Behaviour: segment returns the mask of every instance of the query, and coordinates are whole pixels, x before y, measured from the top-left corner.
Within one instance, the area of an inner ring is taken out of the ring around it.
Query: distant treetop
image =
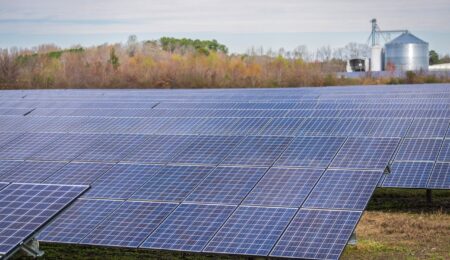
[[[180,48],[193,48],[200,53],[208,55],[212,51],[217,52],[228,53],[228,49],[225,45],[218,43],[216,39],[210,40],[204,40],[183,38],[179,39],[170,37],[163,37],[159,39],[162,49],[166,51],[173,52]]]

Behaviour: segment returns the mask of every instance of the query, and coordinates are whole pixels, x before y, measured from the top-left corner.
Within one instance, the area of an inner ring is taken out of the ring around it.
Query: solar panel
[[[444,140],[437,160],[440,162],[450,162],[450,139],[445,139],[447,140]]]
[[[70,161],[74,159],[87,149],[97,140],[101,137],[100,135],[90,134],[68,134],[63,136],[54,142],[45,147],[41,150],[34,154],[30,159],[37,160],[45,160],[66,161]]]
[[[2,178],[6,178],[7,175],[6,174],[24,162],[22,161],[11,161],[5,160],[7,161],[0,160],[0,181],[4,179]]]
[[[435,168],[434,168],[427,185],[427,188],[432,189],[450,189],[450,164],[448,163],[436,163]]]
[[[9,184],[9,183],[4,182],[0,182],[0,190],[1,190]]]
[[[373,126],[376,122],[372,119],[350,118],[341,118],[334,129],[333,134],[339,136],[367,136],[371,133]]]
[[[66,243],[78,243],[123,203],[122,201],[102,200],[91,200],[79,199],[65,211],[62,213],[41,232],[38,237],[39,241]]]
[[[127,199],[151,178],[161,169],[161,166],[153,165],[127,164],[117,164],[107,172],[101,176],[94,182],[91,184],[91,188],[82,197],[95,198],[125,199]]]
[[[442,139],[445,135],[449,125],[449,121],[442,119],[415,119],[412,123],[408,131],[406,136],[409,137],[423,138],[442,137]]]
[[[194,134],[199,127],[203,124],[205,123],[206,119],[202,118],[169,118],[156,132],[156,133],[161,134]]]
[[[299,137],[294,139],[275,163],[276,166],[288,166],[307,167],[326,168],[346,139],[343,137]]]
[[[13,159],[22,160],[27,159],[47,145],[60,138],[63,134],[55,134],[33,133],[26,133],[8,143],[0,148],[0,159]]]
[[[74,162],[68,164],[45,180],[45,183],[66,184],[82,184],[86,185],[90,184],[107,171],[113,166],[113,164],[97,163],[78,163]]]
[[[181,201],[214,169],[213,167],[191,166],[165,166],[138,190],[131,196],[132,199],[162,201]]]
[[[311,169],[299,169],[277,168],[271,168],[258,183],[256,186],[242,203],[246,205],[271,206],[294,207],[300,207],[312,189],[323,173],[323,170]]]
[[[391,167],[391,173],[387,174],[383,182],[382,187],[390,187],[413,188],[425,188],[428,180],[432,172],[434,163],[432,162],[395,162]]]
[[[305,258],[306,259],[338,259],[346,245],[354,229],[357,224],[362,212],[358,211],[322,210],[300,209],[279,240],[271,252],[269,256],[278,257]]]
[[[239,204],[256,184],[266,171],[266,168],[253,168],[231,167],[217,167],[207,176],[187,198],[185,201],[203,203]]]
[[[385,118],[381,119],[376,119],[375,123],[372,125],[372,129],[370,135],[376,137],[401,137],[405,136],[408,129],[412,122],[412,120],[410,119],[394,119]]]
[[[334,170],[327,170],[313,189],[304,203],[302,207],[307,208],[337,209],[360,210],[364,210],[382,175],[382,171],[368,171]]]
[[[257,134],[259,135],[280,136],[295,136],[302,123],[305,120],[301,118],[273,118],[262,131]]]
[[[89,187],[85,186],[68,186],[54,185],[32,184],[11,184],[0,190],[0,256],[5,255],[9,253],[32,236],[58,213],[84,192]]]
[[[197,136],[194,140],[174,158],[171,162],[175,163],[192,164],[219,164],[231,151],[236,145],[242,141],[242,137],[234,136]]]
[[[147,137],[143,135],[134,135],[118,134],[116,135],[104,135],[101,139],[96,142],[86,151],[76,158],[77,161],[92,161],[115,162],[120,161],[140,144],[144,142]]]
[[[233,214],[212,239],[205,248],[203,252],[223,253],[230,254],[267,256],[291,220],[297,209],[283,208],[274,208],[252,207],[240,206]]]
[[[155,232],[151,234],[141,246],[143,248],[176,250],[200,252],[205,247],[208,242],[232,213],[235,209],[235,206],[217,205],[182,204],[158,227]]]
[[[2,181],[14,182],[33,183],[41,183],[50,176],[55,173],[67,163],[55,162],[43,162],[27,161],[22,163],[16,167],[12,168],[10,171],[6,172],[0,177]]]
[[[276,137],[252,136],[248,136],[233,149],[228,155],[221,163],[223,165],[242,165],[265,166],[271,166],[280,155],[286,148],[292,139],[287,137]]]
[[[437,157],[442,143],[442,139],[403,139],[400,145],[397,153],[395,157],[395,161],[435,161]]]
[[[298,134],[298,136],[329,136],[333,133],[335,128],[336,128],[339,121],[339,119],[335,118],[307,118],[304,122],[299,129]]]
[[[177,204],[167,203],[135,202],[131,201],[126,201],[121,205],[107,218],[103,221],[84,238],[79,242],[83,244],[126,247],[138,247],[159,224],[176,208]]]
[[[151,136],[134,150],[129,153],[123,160],[124,161],[132,162],[153,163],[168,163],[171,159],[195,140],[195,136],[186,136],[164,135],[154,135],[156,136]]]
[[[395,138],[365,138],[361,137],[359,138],[348,138],[332,162],[330,167],[335,168],[360,169],[385,169],[397,147],[399,139]]]
[[[8,143],[21,136],[23,134],[17,133],[0,133],[0,148]]]

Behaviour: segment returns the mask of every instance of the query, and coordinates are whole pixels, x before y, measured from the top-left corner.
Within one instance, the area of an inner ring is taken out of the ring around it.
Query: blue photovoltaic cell
[[[362,212],[358,211],[317,210],[301,209],[296,215],[271,252],[270,256],[277,257],[285,257],[311,259],[339,259],[339,258],[360,218]]]
[[[0,133],[0,148],[4,145],[5,145],[22,135],[23,134],[17,133]]]
[[[265,118],[240,118],[236,123],[230,130],[229,132],[224,134],[237,135],[255,135],[261,131],[270,120],[271,119]],[[211,134],[215,134],[214,132]]]
[[[346,139],[343,137],[299,137],[294,139],[277,161],[275,163],[276,166],[290,166],[307,167],[326,168]]]
[[[202,118],[169,118],[156,133],[161,134],[194,134],[199,127],[204,123],[206,119]]]
[[[90,163],[77,163],[73,162],[66,165],[61,169],[57,172],[45,180],[45,183],[66,184],[83,184],[87,185],[92,183],[94,181],[100,176],[111,168],[114,164]]]
[[[161,168],[161,166],[151,165],[127,164],[118,164],[104,174],[91,184],[91,188],[82,197],[95,198],[127,199],[131,196],[131,195],[157,173]]]
[[[108,161],[113,162],[120,161],[140,144],[143,143],[147,136],[141,135],[135,135],[118,134],[114,135],[106,135],[92,145],[91,147],[75,159],[78,161],[102,161],[106,162]]]
[[[257,185],[246,198],[243,203],[247,205],[272,206],[295,207],[300,207],[322,174],[324,170],[310,169],[298,169],[276,168],[271,168],[258,183]]]
[[[0,180],[5,181],[11,182],[34,183],[40,183],[56,172],[63,167],[67,163],[57,162],[43,162],[27,161],[22,163],[18,166],[0,176]]]
[[[23,163],[23,161],[12,161],[4,160],[6,161],[0,160],[0,182],[1,180],[2,182],[3,178],[7,178],[8,174],[7,176],[8,172],[9,172]]]
[[[437,157],[442,143],[442,139],[403,139],[400,145],[397,153],[395,157],[395,161],[435,161]]]
[[[207,203],[239,204],[256,184],[266,171],[266,168],[251,168],[229,167],[218,167],[211,172],[187,198],[186,201],[194,202]]]
[[[226,222],[208,244],[203,251],[208,252],[245,255],[252,255],[267,256],[296,212],[296,209],[284,208],[274,208],[250,207],[240,206]]]
[[[234,206],[216,205],[182,204],[156,229],[156,230],[140,247],[145,248],[175,250],[200,252],[212,237],[236,208]]]
[[[382,171],[362,171],[340,170],[327,170],[316,185],[306,200],[302,207],[307,208],[339,209],[358,210],[364,210],[382,175]]]
[[[373,128],[374,122],[376,122],[372,119],[350,118],[344,118],[340,119],[335,128],[333,132],[334,135],[343,136],[368,136]]]
[[[4,182],[0,182],[0,190],[1,190],[9,184],[9,183]]]
[[[432,172],[434,163],[432,162],[395,162],[391,167],[391,172],[385,176],[382,187],[387,187],[410,188],[426,188],[428,180]]]
[[[74,204],[61,214],[40,233],[38,238],[40,241],[66,243],[78,243],[106,218],[118,207],[124,202],[120,201],[100,200],[90,200],[78,199]]]
[[[91,134],[68,134],[59,139],[45,147],[31,157],[34,160],[49,160],[70,161],[74,159],[91,146],[95,141],[101,137],[101,135]]]
[[[330,166],[330,167],[335,168],[360,169],[379,169],[384,170],[389,162],[398,145],[399,139],[395,138],[364,138],[348,138],[334,159]]]
[[[427,185],[427,188],[432,189],[450,189],[450,163],[436,163],[435,168],[434,168]]]
[[[166,163],[172,159],[176,155],[181,151],[187,147],[194,139],[195,141],[195,136],[186,136],[164,135],[154,135],[156,136],[151,136],[127,156],[123,161],[135,162],[156,163]]]
[[[339,118],[307,118],[303,123],[298,130],[298,136],[328,136],[332,135],[339,122]]]
[[[175,209],[178,204],[166,203],[136,202],[126,201],[118,208],[106,219],[83,239],[81,240],[80,244],[103,245],[108,246],[131,247],[137,248],[153,230]]]
[[[7,254],[22,243],[29,238],[51,219],[85,191],[89,187],[85,186],[68,186],[54,185],[32,184],[12,184],[0,190],[0,256]]]
[[[219,164],[231,151],[242,139],[242,137],[234,136],[197,136],[193,141],[172,160],[173,163],[196,164]]]
[[[292,136],[296,135],[297,131],[301,125],[304,119],[300,118],[273,118],[268,124],[262,131],[257,134],[259,135],[280,136]]]
[[[445,139],[443,143],[438,157],[438,161],[441,162],[450,162],[450,139]]]
[[[134,199],[160,201],[181,201],[214,169],[213,167],[191,166],[165,166],[138,190],[130,197]]]
[[[203,124],[199,126],[196,130],[196,134],[207,135],[228,134],[235,129],[235,125],[239,122],[239,118],[207,118]]]
[[[415,119],[412,123],[408,131],[406,136],[409,137],[421,138],[444,137],[448,128],[449,124],[449,120],[445,119]]]
[[[231,151],[226,158],[222,161],[221,165],[241,165],[264,166],[271,166],[273,163],[280,155],[285,149],[292,139],[287,137],[265,136],[248,136]]]
[[[22,160],[27,159],[33,155],[47,145],[53,142],[62,136],[64,134],[30,133],[25,133],[7,144],[1,147],[0,148],[0,159],[13,159]]]
[[[412,121],[411,119],[394,119],[385,118],[381,119],[376,119],[376,123],[372,125],[372,129],[370,135],[376,137],[404,137]]]

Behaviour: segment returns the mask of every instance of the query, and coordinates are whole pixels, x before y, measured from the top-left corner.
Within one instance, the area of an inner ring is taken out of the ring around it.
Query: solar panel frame
[[[225,157],[244,139],[240,136],[196,136],[189,145],[188,145],[177,154],[170,162],[180,164],[188,164],[192,165],[194,164],[215,165],[220,164]]]
[[[65,165],[60,169],[49,177],[45,179],[44,183],[63,184],[70,184],[89,185],[106,172],[114,166],[114,164],[102,163],[78,162],[73,162]]]
[[[137,190],[132,194],[131,199],[154,201],[177,202],[181,202],[203,181],[214,168],[215,167],[195,166],[165,166]]]
[[[116,164],[109,170],[98,178],[91,184],[91,188],[83,195],[83,198],[110,199],[128,199],[141,187],[158,172],[161,170],[161,166],[157,165],[131,164]]]
[[[268,168],[232,167],[217,167],[196,187],[183,202],[200,203],[225,204],[236,205],[240,204],[266,172]]]
[[[201,252],[206,245],[223,224],[235,210],[236,206],[220,205],[183,204],[181,204],[139,247],[144,248],[174,250],[196,252]]]
[[[391,167],[391,172],[386,175],[381,186],[384,187],[407,188],[426,188],[428,180],[429,179],[434,166],[434,162],[394,162]]]
[[[242,203],[243,205],[264,206],[299,208],[303,203],[324,172],[324,169],[304,169],[282,168],[277,168],[271,167],[264,176],[246,197]]]
[[[272,208],[240,206],[231,216],[214,236],[210,241],[203,251],[204,252],[227,254],[249,255],[262,256],[267,256],[291,220],[297,210],[290,208]]]
[[[353,137],[349,137],[343,145],[331,163],[329,167],[332,168],[361,169],[384,170],[393,156],[400,140],[399,138],[395,138]]]
[[[85,186],[51,185],[39,184],[31,184],[13,183],[0,190],[0,221],[2,228],[0,231],[0,255],[6,256],[25,242],[35,235],[35,233],[51,220],[57,214],[65,208],[84,192],[89,187]]]
[[[12,169],[6,172],[1,176],[0,175],[0,180],[4,181],[22,183],[42,183],[46,179],[55,173],[67,164],[64,162],[48,162],[30,161],[26,161],[21,163]]]
[[[78,243],[94,229],[98,225],[123,203],[122,201],[112,200],[96,200],[78,199],[74,204],[62,213],[53,221],[38,235],[38,241],[62,243]]]
[[[151,202],[125,201],[111,214],[96,227],[85,237],[80,242],[80,244],[96,245],[134,248],[138,247],[159,225],[178,205],[174,203],[159,203]]]
[[[301,208],[329,209],[346,210],[364,210],[380,180],[383,173],[382,171],[341,170],[326,170],[323,174],[306,199]]]
[[[220,165],[265,166],[271,166],[279,157],[285,150],[286,148],[292,140],[292,138],[286,137],[281,137],[273,136],[269,137],[263,136],[247,136],[236,146],[231,151],[221,162]]]
[[[283,257],[313,259],[338,259],[347,243],[361,216],[362,212],[358,211],[324,210],[300,209],[272,250],[270,254],[271,257]]]
[[[395,157],[395,161],[434,161],[437,159],[442,142],[442,139],[403,139],[399,147]]]
[[[344,143],[346,139],[345,137],[297,137],[291,142],[275,163],[274,166],[285,167],[303,167],[326,168],[333,159]]]
[[[427,188],[430,189],[450,189],[450,163],[436,163],[432,173],[431,174],[427,184]]]

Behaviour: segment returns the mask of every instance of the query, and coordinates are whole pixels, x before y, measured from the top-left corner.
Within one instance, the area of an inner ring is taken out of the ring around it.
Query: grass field
[[[425,190],[387,189],[378,189],[374,195],[356,230],[358,242],[356,246],[347,246],[341,259],[450,259],[450,191],[433,191],[433,204],[426,203]],[[44,259],[249,259],[244,257],[178,253],[144,250],[132,250],[86,246],[47,244],[41,244],[41,249],[45,251]],[[22,254],[14,258],[17,259],[26,258]]]

